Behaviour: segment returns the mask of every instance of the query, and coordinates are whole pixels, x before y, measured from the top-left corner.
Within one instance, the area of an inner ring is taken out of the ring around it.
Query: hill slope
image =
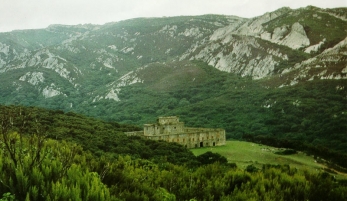
[[[34,107],[8,106],[0,106],[1,138],[9,133],[16,132],[26,135],[31,135],[35,134],[61,141],[66,141],[70,143],[76,143],[82,146],[84,150],[89,151],[95,156],[99,157],[103,155],[107,155],[113,159],[120,155],[128,155],[134,158],[140,158],[150,160],[157,162],[163,160],[175,164],[187,164],[196,165],[197,161],[193,154],[181,145],[175,143],[159,142],[147,140],[137,137],[128,137],[122,132],[129,131],[133,131],[142,129],[135,126],[129,125],[119,124],[115,122],[107,122],[70,112],[66,113],[58,110],[50,110]]]
[[[0,33],[0,78],[2,82],[0,89],[0,103],[37,106],[81,113],[86,115],[123,123],[139,125],[153,121],[157,116],[172,115],[180,115],[182,120],[189,126],[220,127],[226,128],[228,137],[239,139],[257,139],[265,136],[278,139],[286,139],[314,146],[322,146],[347,154],[345,137],[347,121],[346,44],[347,33],[346,8],[324,9],[309,6],[295,10],[284,8],[250,19],[231,16],[210,15],[161,18],[140,18],[102,25],[81,25],[75,26],[53,25],[45,29],[17,31],[6,33]]]

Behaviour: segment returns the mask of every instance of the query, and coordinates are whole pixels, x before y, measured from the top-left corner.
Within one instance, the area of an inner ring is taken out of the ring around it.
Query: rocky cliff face
[[[333,47],[325,50],[320,54],[316,56],[295,65],[291,68],[284,70],[281,75],[283,76],[287,76],[291,83],[297,83],[300,81],[310,81],[316,79],[336,79],[338,80],[343,79],[347,79],[347,37],[345,39]],[[285,84],[281,85],[285,87]]]
[[[230,72],[238,74],[242,76],[250,76],[254,79],[261,79],[275,74],[276,67],[283,63],[293,59],[287,49],[283,48],[283,46],[289,47],[298,53],[310,57],[309,53],[318,55],[308,60],[304,61],[296,60],[297,64],[288,65],[282,70],[282,74],[291,71],[292,68],[303,68],[303,65],[325,66],[330,69],[330,77],[345,79],[344,70],[332,67],[332,63],[344,63],[344,53],[335,51],[335,58],[329,65],[325,64],[327,55],[328,47],[336,50],[344,44],[343,40],[346,35],[346,29],[341,26],[346,25],[346,20],[342,17],[337,17],[333,12],[313,7],[301,8],[303,9],[294,10],[283,8],[271,13],[267,13],[262,16],[242,22],[238,24],[230,25],[216,30],[211,36],[208,43],[204,44],[199,48],[195,48],[190,51],[190,59],[202,60],[222,71]],[[325,44],[330,43],[331,46],[338,41],[343,41],[336,47],[330,47]],[[315,74],[312,72],[306,76],[321,76],[323,73]],[[328,24],[333,21],[340,25]],[[335,27],[330,29],[325,30],[327,27]],[[319,32],[322,28],[325,32]],[[327,40],[328,36],[336,39],[331,38]],[[328,12],[330,16],[325,15]],[[319,37],[313,36],[318,34]],[[328,17],[335,16],[333,18]]]
[[[237,36],[230,36],[224,39],[221,44],[211,39],[211,43],[207,45],[199,52],[195,55],[189,59],[202,60],[220,70],[233,73],[238,74],[242,76],[250,76],[256,79],[260,79],[273,74],[275,66],[277,65],[280,60],[288,60],[287,55],[283,52],[276,48],[265,48],[261,46],[258,42],[256,38],[244,36],[243,37]]]
[[[185,62],[202,61],[222,71],[257,80],[279,76],[286,77],[276,86],[285,86],[315,79],[346,79],[346,47],[347,25],[345,13],[346,9],[323,9],[312,7],[308,7],[295,10],[284,8],[250,19],[245,19],[233,16],[224,16],[210,15],[191,17],[186,17],[135,19],[103,25],[83,25],[73,26],[55,25],[42,30],[18,31],[6,33],[0,33],[0,77],[5,83],[2,92],[11,102],[13,93],[18,94],[30,89],[34,94],[46,99],[54,97],[60,97],[65,100],[71,97],[81,97],[88,103],[106,100],[121,101],[119,94],[123,87],[138,83],[145,84],[149,81],[143,74],[149,66],[175,66]]]

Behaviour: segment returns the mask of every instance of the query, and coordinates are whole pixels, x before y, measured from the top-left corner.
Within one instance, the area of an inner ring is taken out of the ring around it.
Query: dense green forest
[[[250,166],[243,170],[238,168],[233,164],[228,164],[223,156],[209,152],[196,157],[188,150],[178,144],[172,143],[149,141],[138,138],[127,138],[122,131],[135,130],[139,128],[132,126],[106,122],[71,113],[33,108],[13,106],[1,106],[0,167],[0,200],[137,200],[347,200],[347,183],[343,181],[338,181],[325,172],[315,173],[294,169],[288,166],[264,165],[261,170]],[[89,137],[90,141],[85,142]]]
[[[138,125],[153,122],[157,116],[178,115],[187,126],[198,127],[217,127],[226,129],[228,139],[248,140],[278,147],[287,147],[312,153],[347,168],[347,139],[345,138],[347,129],[347,83],[343,80],[314,80],[290,86],[278,88],[277,79],[286,79],[277,76],[267,79],[256,81],[246,77],[243,78],[229,73],[222,72],[202,62],[195,61],[196,66],[190,69],[196,73],[208,75],[203,79],[189,82],[185,76],[177,76],[171,77],[174,73],[170,72],[170,80],[166,76],[162,80],[169,80],[169,83],[154,80],[147,83],[136,84],[124,87],[118,97],[123,101],[115,102],[106,100],[93,103],[94,108],[86,107],[75,108],[76,111],[101,118],[106,120]],[[160,77],[165,75],[170,68],[164,69],[155,67],[148,69],[148,73],[155,72],[155,76],[151,74],[147,76]]]
[[[115,138],[113,132],[131,130],[133,126],[124,127],[124,125],[137,125],[139,130],[144,123],[151,123],[159,116],[177,115],[187,126],[198,127],[225,128],[228,139],[246,140],[278,147],[285,147],[308,152],[340,166],[347,168],[347,141],[345,137],[347,129],[347,83],[343,80],[315,80],[299,83],[293,86],[278,87],[278,80],[287,78],[276,76],[258,81],[220,71],[202,62],[193,61],[188,63],[184,62],[175,68],[169,65],[164,68],[157,65],[149,66],[142,76],[146,77],[147,82],[124,86],[118,95],[121,101],[101,100],[87,105],[81,96],[72,97],[73,101],[58,96],[47,99],[36,97],[35,104],[45,108],[60,109],[51,113],[55,113],[55,121],[51,119],[52,114],[42,115],[45,121],[54,121],[51,128],[55,134],[55,139],[69,139],[74,135],[80,133],[82,137],[74,140],[87,145],[86,149],[101,150],[109,151],[114,148],[119,152],[137,152],[141,156],[147,152],[140,152],[148,146],[143,146],[137,150],[122,147],[128,143],[119,144],[114,147],[104,143],[105,140]],[[97,129],[98,125],[92,126],[86,125],[81,129],[71,129],[75,125],[67,125],[71,120],[79,116],[72,112],[76,112],[110,122],[118,122],[122,124],[109,123]],[[18,104],[31,105],[27,94],[19,94],[17,101],[7,100]],[[88,143],[95,139],[89,137],[109,129],[113,130],[99,138],[93,143]],[[188,68],[190,73],[184,76],[180,73],[183,68]],[[64,111],[70,117],[69,121],[61,120]],[[198,73],[200,78],[192,82],[191,77]],[[164,77],[159,80],[153,77]],[[131,144],[133,139],[126,140]],[[109,140],[116,144],[114,140]]]
[[[178,115],[187,126],[202,127],[218,127],[226,129],[228,139],[252,139],[263,136],[300,142],[313,146],[320,146],[346,154],[347,150],[347,142],[345,136],[347,128],[347,83],[343,80],[314,80],[297,84],[292,86],[278,88],[278,80],[287,78],[275,76],[271,78],[256,81],[246,77],[243,78],[229,73],[222,72],[202,62],[192,62],[195,64],[183,63],[175,69],[169,66],[165,68],[157,66],[148,67],[147,71],[142,74],[146,77],[164,77],[159,80],[146,78],[147,82],[124,86],[118,95],[121,101],[117,102],[112,100],[101,100],[87,105],[82,94],[70,95],[70,100],[59,96],[47,99],[43,99],[33,94],[18,94],[17,99],[5,100],[0,99],[1,103],[14,103],[24,105],[34,105],[46,108],[57,109],[67,112],[71,111],[109,121],[135,125],[142,127],[142,124],[153,122],[159,116]],[[187,67],[194,74],[199,74],[200,78],[192,82],[190,74],[184,75],[176,73],[182,70]]]
[[[113,122],[107,122],[70,112],[66,113],[58,110],[50,110],[34,107],[8,106],[0,106],[2,122],[7,125],[7,129],[11,128],[18,133],[32,134],[39,133],[44,136],[55,140],[62,140],[79,144],[84,150],[89,151],[96,156],[100,156],[105,153],[112,154],[115,158],[119,155],[130,155],[135,158],[151,159],[160,161],[164,156],[167,161],[175,164],[193,162],[194,164],[194,155],[186,149],[175,143],[156,142],[151,140],[147,140],[139,137],[128,137],[122,132],[141,130],[136,126],[120,124]]]

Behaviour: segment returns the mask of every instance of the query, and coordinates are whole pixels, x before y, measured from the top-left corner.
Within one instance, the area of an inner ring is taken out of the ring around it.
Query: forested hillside
[[[347,200],[347,183],[342,180],[336,180],[329,174],[324,172],[316,173],[295,169],[288,166],[264,165],[261,170],[250,166],[243,170],[238,168],[233,164],[228,164],[225,157],[210,152],[196,157],[189,151],[182,146],[174,143],[147,141],[137,138],[126,138],[122,131],[133,130],[138,128],[114,123],[109,123],[75,114],[36,108],[12,107],[1,107],[0,166],[0,199],[7,200],[142,200],[270,200]],[[88,144],[84,142],[89,138]]]
[[[50,138],[55,140],[66,141],[79,144],[85,150],[90,152],[96,156],[100,156],[106,153],[110,154],[114,157],[121,155],[129,155],[135,158],[140,158],[161,161],[164,157],[166,161],[176,164],[183,163],[193,163],[197,162],[191,152],[181,146],[174,143],[157,142],[136,137],[128,137],[122,132],[141,130],[142,128],[130,125],[119,124],[115,122],[107,122],[91,118],[71,112],[66,113],[58,110],[48,110],[34,107],[8,106],[1,106],[0,109],[3,133],[10,132],[16,132],[26,134],[38,134],[46,138]]]
[[[164,71],[149,68],[147,72],[153,72],[164,79],[151,81],[144,89],[143,84],[136,84],[125,87],[119,96],[123,100],[115,104],[104,101],[93,104],[99,109],[97,113],[86,111],[81,108],[81,112],[111,120],[120,121],[127,119],[126,123],[139,122],[143,124],[152,122],[157,116],[170,115],[179,115],[181,119],[187,126],[225,128],[229,139],[240,139],[266,143],[273,146],[295,146],[291,148],[306,151],[314,147],[321,150],[325,150],[325,158],[333,160],[328,154],[327,149],[334,152],[347,153],[347,146],[345,137],[347,129],[347,90],[347,84],[345,80],[317,80],[296,85],[291,87],[275,88],[272,79],[253,81],[249,78],[243,78],[223,72],[217,70],[200,62],[197,62],[198,67],[191,68],[191,74],[202,74],[207,78],[187,83],[187,78],[171,73],[166,75]],[[334,160],[347,168],[347,164],[337,156]],[[127,108],[125,112],[117,112],[118,108]],[[176,71],[168,66],[165,72]],[[287,144],[282,144],[280,140],[286,140]],[[173,82],[162,82],[168,80]],[[188,73],[187,77],[192,77]]]

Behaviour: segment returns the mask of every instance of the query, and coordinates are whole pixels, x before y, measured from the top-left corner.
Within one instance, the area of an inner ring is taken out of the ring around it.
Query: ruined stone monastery
[[[144,124],[144,131],[129,132],[125,133],[129,136],[141,136],[148,139],[155,140],[161,140],[169,142],[175,142],[183,145],[188,148],[207,147],[218,146],[225,145],[226,138],[224,129],[202,128],[195,128],[185,127],[183,122],[179,122],[179,117],[175,116],[168,117],[159,117],[156,124]]]

